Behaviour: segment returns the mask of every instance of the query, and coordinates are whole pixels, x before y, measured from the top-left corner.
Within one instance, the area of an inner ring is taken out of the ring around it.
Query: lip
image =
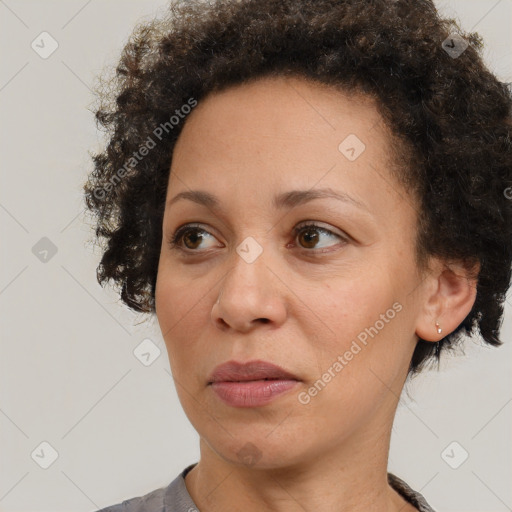
[[[241,363],[231,360],[216,367],[208,379],[208,384],[219,382],[240,382],[261,380],[268,379],[291,380],[299,381],[298,377],[279,366],[263,360],[253,360],[245,363]]]
[[[246,363],[239,363],[235,361],[230,361],[216,367],[209,379],[208,384],[223,402],[233,407],[256,407],[266,405],[282,394],[298,385],[299,379],[294,375],[281,367],[262,360],[254,360]]]
[[[213,382],[210,387],[224,403],[230,406],[243,408],[254,407],[259,407],[270,403],[280,395],[291,389],[296,387],[300,382],[296,380],[275,379],[277,380],[260,380],[233,382],[229,381],[221,382]]]

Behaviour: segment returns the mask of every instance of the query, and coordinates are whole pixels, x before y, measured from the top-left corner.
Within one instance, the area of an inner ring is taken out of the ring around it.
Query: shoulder
[[[436,512],[427,502],[423,495],[418,492],[413,490],[407,483],[395,475],[388,472],[388,483],[409,503],[415,506],[419,512]]]
[[[152,491],[142,496],[131,498],[120,503],[103,508],[95,512],[165,512],[164,498],[167,487],[163,487]]]
[[[188,466],[179,474],[175,478],[169,485],[154,490],[142,496],[131,498],[120,503],[103,508],[94,512],[183,512],[198,511],[186,488],[184,477],[197,463],[193,463]]]

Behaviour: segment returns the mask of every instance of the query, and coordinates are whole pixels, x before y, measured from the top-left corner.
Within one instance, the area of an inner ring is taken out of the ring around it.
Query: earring
[[[439,357],[440,351],[440,344],[438,340],[435,345],[435,356],[438,357]],[[438,334],[441,334],[442,330],[438,322],[435,323],[435,324],[437,331]]]

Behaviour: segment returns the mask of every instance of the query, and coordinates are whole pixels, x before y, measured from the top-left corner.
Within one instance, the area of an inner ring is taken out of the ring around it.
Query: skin
[[[156,291],[156,313],[165,342],[180,402],[200,438],[200,462],[185,478],[189,493],[201,512],[222,511],[362,511],[391,512],[416,510],[387,484],[387,464],[392,423],[418,336],[433,343],[456,328],[473,307],[476,284],[468,279],[463,267],[432,259],[429,271],[422,274],[413,259],[417,216],[416,203],[391,175],[388,148],[392,141],[372,99],[295,78],[262,78],[206,97],[188,116],[173,153],[167,200],[186,190],[204,190],[219,198],[220,210],[185,199],[166,206]],[[224,404],[206,383],[214,367],[229,360],[244,362],[259,358],[281,366],[301,379],[297,386],[263,407],[237,408]],[[297,396],[311,388],[367,327],[373,326],[397,302],[403,307],[361,349],[306,405]],[[319,199],[287,209],[274,209],[271,199],[280,192],[326,187],[347,194],[364,204],[366,209],[335,199]],[[352,162],[337,148],[349,134],[356,134],[367,148]],[[250,264],[235,249],[248,237],[253,237],[264,251]],[[168,241],[180,226],[199,222],[203,238],[193,231],[181,239],[181,248],[171,246]],[[334,234],[315,230],[294,234],[293,228],[311,220]],[[237,455],[252,442],[253,460],[243,459]],[[440,323],[444,334],[437,334],[435,322]]]

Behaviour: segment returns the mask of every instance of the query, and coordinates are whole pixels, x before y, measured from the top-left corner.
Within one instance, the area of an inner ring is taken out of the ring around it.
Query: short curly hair
[[[155,293],[166,193],[173,150],[186,117],[194,105],[210,93],[265,76],[297,76],[346,91],[360,92],[376,98],[380,114],[401,144],[393,152],[404,157],[397,176],[417,201],[418,221],[416,251],[418,267],[423,268],[431,255],[463,263],[470,270],[477,261],[481,268],[472,275],[477,281],[477,294],[473,308],[457,329],[435,344],[419,338],[409,368],[409,376],[417,373],[429,362],[439,361],[440,352],[457,344],[463,335],[478,329],[485,343],[499,347],[504,303],[511,279],[511,196],[512,187],[511,94],[507,84],[500,82],[486,67],[481,56],[482,38],[478,33],[463,33],[456,20],[441,18],[431,0],[212,0],[172,0],[164,14],[138,24],[127,42],[112,77],[100,80],[95,114],[98,127],[107,132],[108,142],[102,152],[91,154],[94,166],[84,186],[86,205],[95,218],[95,234],[105,248],[96,274],[100,285],[112,279],[118,286],[122,301],[137,312],[155,312]],[[460,55],[450,53],[449,49],[462,48]]]

